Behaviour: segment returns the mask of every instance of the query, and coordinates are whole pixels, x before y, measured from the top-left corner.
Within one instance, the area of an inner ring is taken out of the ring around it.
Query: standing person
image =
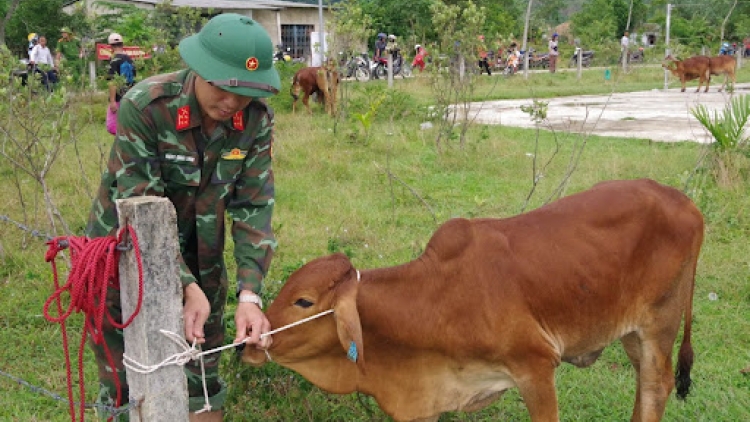
[[[629,55],[628,49],[629,45],[629,37],[628,39],[629,34],[628,31],[625,31],[623,37],[622,37],[620,42],[621,46],[621,51],[620,62],[624,65],[629,59],[628,55]]]
[[[425,58],[427,55],[426,49],[418,43],[415,47],[416,54],[414,59],[412,63],[412,67],[419,67],[420,73],[424,70],[425,66]]]
[[[386,47],[386,52],[391,55],[391,59],[395,61],[396,60],[399,49],[396,39],[397,38],[395,35],[391,34],[389,36],[388,34],[388,39]]]
[[[481,35],[477,38],[479,39],[478,52],[479,61],[478,59],[478,65],[480,69],[480,76],[485,69],[489,76],[492,75],[488,60],[488,55],[487,51],[484,46],[484,37],[485,36]]]
[[[31,49],[29,60],[29,65],[33,74],[38,73],[42,75],[42,80],[47,90],[51,92],[53,90],[52,85],[57,82],[57,67],[54,61],[51,53],[47,45],[47,40],[45,36],[40,36],[37,44]]]
[[[381,61],[386,53],[386,46],[387,48],[386,39],[386,33],[379,33],[375,45],[373,58],[373,62],[376,66],[372,69],[371,74],[375,79],[379,79],[378,72],[377,73],[378,67],[383,66]]]
[[[73,73],[77,75],[81,72],[82,63],[82,59],[84,55],[82,44],[80,40],[74,37],[69,27],[64,27],[60,30],[62,37],[58,40],[55,60],[58,66],[64,60],[65,68],[71,69]]]
[[[509,51],[507,60],[506,73],[515,74],[520,63],[521,56],[516,43],[512,41]]]
[[[558,57],[559,53],[558,48],[558,34],[554,32],[549,42],[549,69],[551,73],[555,73],[556,69],[556,64]]]
[[[259,337],[270,330],[258,293],[277,244],[272,232],[271,219],[274,206],[274,181],[271,159],[274,121],[272,112],[263,99],[279,92],[280,80],[273,63],[273,42],[261,25],[248,17],[236,14],[223,14],[213,17],[198,33],[180,41],[179,52],[187,68],[176,72],[154,76],[135,85],[122,99],[118,113],[118,130],[97,196],[93,203],[86,232],[89,237],[113,235],[118,230],[115,199],[149,195],[167,197],[175,207],[180,250],[179,263],[184,295],[183,313],[186,339],[191,344],[195,341],[208,350],[224,345],[225,329],[223,315],[229,285],[223,257],[226,215],[230,217],[237,272],[236,343],[248,337],[247,344],[260,348],[268,348],[272,339]],[[204,356],[207,388],[212,411],[194,415],[204,404],[200,362],[192,361],[185,365],[190,399],[190,421],[218,422],[222,420],[222,408],[227,388],[218,375],[220,353]],[[122,386],[121,395],[126,401],[129,395],[121,359],[123,350],[122,332],[109,327],[103,335],[113,356],[119,357],[114,368],[108,367],[104,347],[92,344],[99,368],[100,386],[99,402],[114,404],[116,378]],[[108,290],[107,309],[118,320],[122,318],[118,290]]]
[[[108,36],[108,43],[113,50],[107,77],[110,81],[109,86],[109,101],[107,111],[106,124],[108,131],[112,134],[116,134],[117,112],[121,99],[124,95],[134,84],[134,80],[136,73],[134,63],[131,57],[126,54],[123,48],[123,40],[121,34],[113,33]],[[126,79],[122,82],[112,80],[117,76],[121,76]]]
[[[384,56],[387,47],[386,40],[386,33],[379,33],[375,44],[373,60],[376,61]]]

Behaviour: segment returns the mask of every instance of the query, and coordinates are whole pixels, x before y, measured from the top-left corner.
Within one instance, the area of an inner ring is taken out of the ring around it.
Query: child
[[[426,49],[419,44],[415,45],[416,55],[412,63],[412,67],[419,67],[420,72],[424,71],[425,66],[425,62],[424,60],[427,54]]]

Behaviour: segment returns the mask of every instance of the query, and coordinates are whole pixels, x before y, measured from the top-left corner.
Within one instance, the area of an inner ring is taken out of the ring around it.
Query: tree
[[[448,5],[438,1],[433,4],[431,9],[434,27],[441,28],[435,51],[431,51],[431,55],[437,59],[430,68],[430,80],[432,91],[435,96],[439,128],[436,140],[437,151],[442,151],[442,143],[457,137],[461,148],[465,145],[466,133],[473,120],[470,116],[471,100],[475,91],[479,48],[485,42],[478,39],[477,28],[482,28],[485,20],[485,10],[470,1],[463,7],[455,5]],[[458,128],[459,134],[454,133]]]
[[[5,38],[6,28],[8,24],[13,16],[21,0],[12,0],[8,5],[7,1],[2,3],[3,8],[0,11],[3,12],[4,17],[0,25],[0,44],[5,45],[6,43]]]
[[[20,2],[5,27],[6,45],[13,51],[25,51],[28,42],[27,35],[33,32],[47,37],[50,48],[54,49],[60,34],[60,28],[69,24],[69,16],[62,12],[63,0],[35,0]]]

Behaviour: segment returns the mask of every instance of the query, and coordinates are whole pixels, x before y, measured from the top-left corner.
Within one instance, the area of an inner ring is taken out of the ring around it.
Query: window
[[[294,58],[307,58],[311,56],[311,51],[310,35],[314,30],[314,25],[281,25],[281,40],[284,51],[289,50],[289,54]]]

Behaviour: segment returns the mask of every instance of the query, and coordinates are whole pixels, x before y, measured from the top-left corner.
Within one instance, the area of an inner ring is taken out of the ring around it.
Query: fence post
[[[182,315],[182,287],[179,276],[176,213],[169,199],[156,197],[136,197],[116,201],[120,227],[132,226],[138,239],[142,261],[144,288],[142,306],[138,315],[124,331],[125,353],[139,363],[153,365],[180,351],[179,346],[159,332],[160,328],[183,335],[184,330]],[[186,377],[182,366],[169,365],[149,374],[142,374],[126,369],[131,398],[139,401],[139,406],[130,409],[130,422],[171,421],[188,421],[188,397]],[[134,250],[122,252],[119,267],[123,321],[134,312],[138,298],[138,269]]]

